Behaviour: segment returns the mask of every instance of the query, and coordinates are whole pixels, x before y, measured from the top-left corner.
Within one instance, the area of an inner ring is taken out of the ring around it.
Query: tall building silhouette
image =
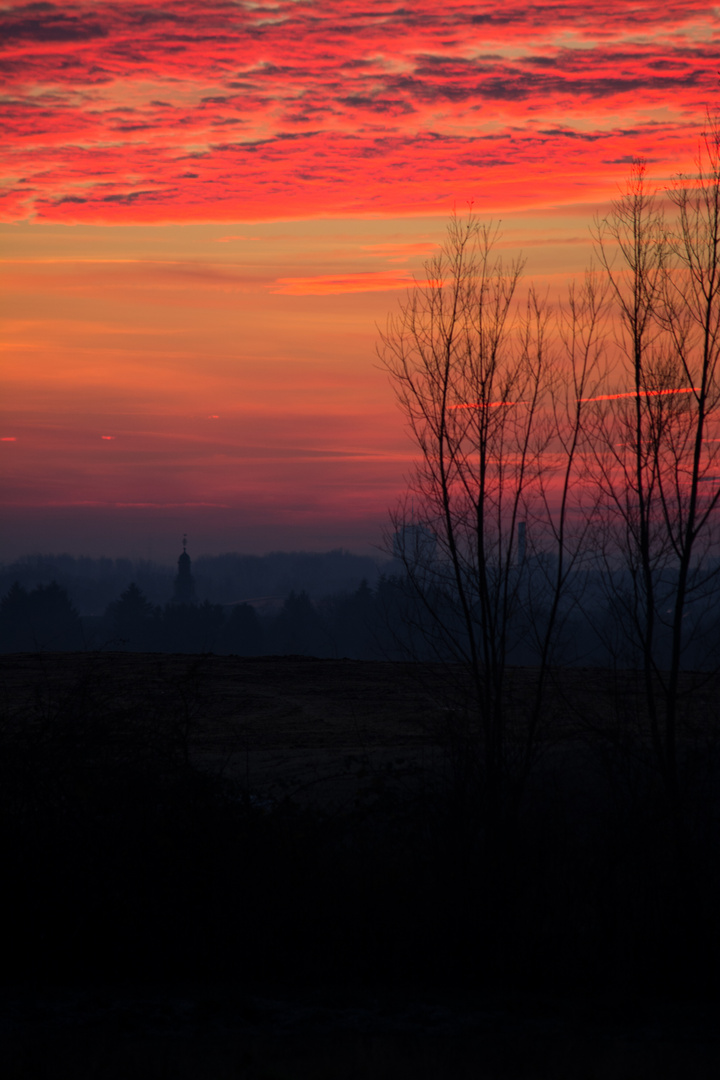
[[[427,568],[435,563],[437,556],[437,539],[432,530],[422,524],[412,522],[399,525],[393,536],[393,557],[403,562],[406,566],[417,567],[422,566]]]
[[[190,604],[195,602],[195,593],[194,582],[191,571],[191,560],[186,550],[187,540],[186,534],[183,537],[183,550],[178,559],[178,571],[174,585],[173,603]]]

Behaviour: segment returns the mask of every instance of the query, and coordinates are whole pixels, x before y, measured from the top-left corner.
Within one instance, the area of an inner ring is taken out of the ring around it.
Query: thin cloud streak
[[[298,277],[278,278],[274,284],[270,286],[270,291],[277,294],[296,295],[336,295],[341,294],[406,289],[414,285],[414,278],[408,273],[398,273],[379,271],[339,275],[320,275],[312,277]]]

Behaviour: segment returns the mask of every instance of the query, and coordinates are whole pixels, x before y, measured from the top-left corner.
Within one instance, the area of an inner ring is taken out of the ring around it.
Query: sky
[[[583,271],[591,256],[590,225],[620,191],[635,157],[646,158],[651,181],[661,187],[680,171],[691,171],[707,110],[717,105],[720,7],[692,0],[516,3],[265,0],[0,3],[0,365],[0,560],[43,551],[172,560],[186,531],[190,554],[336,548],[378,554],[389,511],[402,493],[415,456],[375,350],[381,328],[441,242],[450,213],[472,207],[481,217],[501,222],[504,251],[526,254],[528,276],[551,289]]]

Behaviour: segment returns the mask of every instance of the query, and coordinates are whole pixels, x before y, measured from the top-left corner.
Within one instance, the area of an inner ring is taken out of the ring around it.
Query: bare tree
[[[720,496],[720,443],[716,442],[720,386],[720,127],[711,119],[694,177],[680,178],[668,194],[677,213],[669,224],[664,220],[657,197],[648,191],[644,164],[637,162],[627,189],[597,230],[598,252],[610,286],[615,309],[619,365],[614,392],[599,396],[594,407],[596,480],[613,536],[608,547],[608,580],[618,587],[617,559],[622,565],[625,590],[615,589],[625,600],[629,636],[639,647],[651,741],[671,807],[677,812],[679,795],[677,736],[680,678],[684,650],[689,643],[691,606],[709,593],[716,567],[707,558],[715,539],[715,512]]]
[[[407,499],[393,517],[393,553],[400,558],[434,654],[464,674],[469,693],[463,714],[481,741],[486,806],[490,815],[502,814],[516,802],[535,756],[546,679],[563,616],[562,599],[579,550],[577,532],[569,527],[573,498],[573,478],[580,456],[584,402],[589,397],[600,352],[600,328],[603,299],[592,276],[570,299],[561,346],[548,307],[531,287],[520,301],[521,260],[505,265],[497,253],[498,229],[470,217],[452,217],[442,251],[426,264],[426,278],[413,289],[388,322],[378,351],[420,454]],[[508,666],[519,637],[534,641],[540,667],[532,702],[520,724],[507,699]],[[544,620],[528,617],[530,567],[545,586]]]
[[[615,338],[619,361],[613,384],[593,402],[593,445],[597,470],[594,476],[603,513],[598,517],[597,543],[604,560],[605,579],[615,607],[622,605],[629,644],[639,646],[650,728],[656,753],[662,757],[656,689],[657,668],[656,643],[659,614],[658,588],[668,559],[667,538],[657,514],[659,453],[667,403],[673,396],[663,392],[675,388],[675,380],[663,353],[661,329],[657,318],[663,290],[663,276],[667,261],[665,225],[655,197],[647,191],[645,164],[637,161],[624,195],[614,203],[611,214],[596,226],[597,252],[612,292]]]

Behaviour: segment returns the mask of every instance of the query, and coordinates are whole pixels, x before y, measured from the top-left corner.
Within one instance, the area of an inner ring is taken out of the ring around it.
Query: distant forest
[[[447,630],[462,638],[462,629],[440,589],[435,596],[419,595],[400,561],[373,559],[338,550],[325,553],[290,552],[253,556],[233,554],[200,557],[192,563],[193,602],[176,602],[174,569],[143,560],[34,555],[0,567],[0,652],[45,652],[105,649],[142,652],[238,654],[243,656],[302,655],[331,658],[452,661],[436,631],[438,612]],[[558,664],[630,667],[640,660],[628,651],[621,604],[623,592],[633,586],[619,574],[612,579],[596,569],[577,572],[570,577],[562,613],[563,633],[555,654]],[[527,597],[507,626],[508,662],[519,665],[537,664],[548,581],[552,578],[551,556],[528,557],[517,571],[517,589]],[[716,669],[720,655],[720,618],[714,592],[696,599],[688,613],[684,669]]]
[[[0,567],[0,648],[3,652],[76,650],[86,648],[122,648],[135,651],[216,652],[258,655],[265,653],[376,656],[369,613],[384,573],[394,564],[336,549],[327,553],[275,552],[260,556],[230,554],[200,557],[191,564],[195,603],[173,603],[176,569],[144,560],[42,555],[28,556]]]

